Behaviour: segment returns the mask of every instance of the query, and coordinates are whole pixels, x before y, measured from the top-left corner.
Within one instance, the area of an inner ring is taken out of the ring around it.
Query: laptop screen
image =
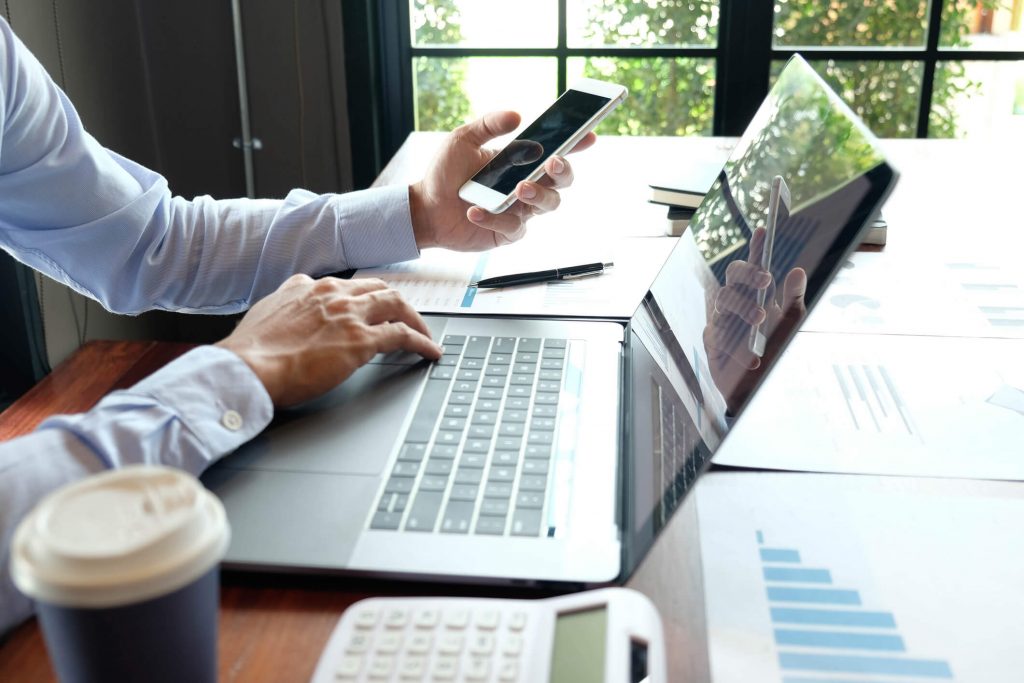
[[[871,133],[798,55],[788,62],[631,319],[628,399],[631,410],[626,450],[626,571],[638,562],[718,448],[765,375],[880,206],[897,177]]]

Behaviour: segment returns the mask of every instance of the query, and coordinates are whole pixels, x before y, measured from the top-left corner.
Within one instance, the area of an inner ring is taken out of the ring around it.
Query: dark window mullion
[[[557,95],[565,91],[567,87],[567,62],[568,56],[567,47],[567,0],[558,0],[558,9],[557,68]]]
[[[917,138],[924,138],[928,137],[928,126],[932,101],[941,27],[943,0],[931,0],[927,45],[919,106],[917,128]]]
[[[717,52],[715,48],[674,48],[670,47],[628,48],[599,47],[593,48],[489,48],[457,47],[431,46],[433,47],[411,47],[410,54],[414,57],[421,56],[453,58],[458,57],[492,56],[497,57],[509,56],[520,57],[613,57],[626,58],[663,57],[668,58],[687,57],[714,58]]]

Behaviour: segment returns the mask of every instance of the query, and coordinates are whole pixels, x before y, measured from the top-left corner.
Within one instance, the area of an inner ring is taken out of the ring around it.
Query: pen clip
[[[604,269],[589,272],[573,274],[568,274],[560,276],[558,279],[562,280],[566,280],[577,279],[599,275],[603,273]]]

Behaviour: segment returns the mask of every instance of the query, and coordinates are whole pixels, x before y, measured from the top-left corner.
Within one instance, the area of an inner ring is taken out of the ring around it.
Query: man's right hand
[[[304,275],[295,275],[283,283],[280,288],[253,306],[230,335],[216,345],[236,353],[249,365],[264,385],[276,406],[290,406],[314,398],[335,387],[377,354],[401,350],[417,353],[431,360],[439,359],[443,350],[431,340],[429,330],[422,318],[399,294],[377,279],[343,280],[329,277],[316,280]]]

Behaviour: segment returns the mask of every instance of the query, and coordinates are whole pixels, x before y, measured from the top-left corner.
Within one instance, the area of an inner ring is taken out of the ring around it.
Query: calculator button
[[[410,637],[407,643],[407,651],[414,654],[423,654],[429,652],[432,642],[432,637],[426,633],[413,633]]]
[[[511,613],[508,624],[508,628],[514,631],[520,631],[526,626],[527,620],[527,613],[520,611]]]
[[[518,677],[518,663],[515,661],[503,661],[498,668],[498,679],[503,682],[516,681]]]
[[[517,655],[521,654],[523,647],[523,640],[522,636],[515,634],[509,634],[506,638],[502,650],[505,655]]]
[[[453,657],[438,657],[434,662],[431,671],[431,677],[435,680],[454,680],[458,670],[458,660]]]
[[[346,646],[345,651],[351,653],[361,653],[368,650],[371,642],[370,634],[356,632],[353,634]]]
[[[478,628],[485,630],[493,630],[497,628],[500,620],[500,613],[496,610],[487,610],[477,613],[475,623]]]
[[[465,628],[468,624],[469,618],[469,614],[468,610],[462,609],[450,610],[445,614],[444,621],[445,626],[451,629],[460,629]]]
[[[350,679],[354,678],[358,675],[362,665],[362,657],[355,655],[349,655],[341,659],[335,670],[336,677],[342,679]]]
[[[490,659],[482,657],[472,657],[467,663],[464,673],[466,680],[485,680],[489,677],[490,671]]]
[[[416,627],[424,629],[434,628],[438,624],[440,616],[439,610],[435,609],[425,609],[417,612],[414,618],[414,623]]]
[[[369,677],[378,679],[390,677],[394,669],[394,658],[390,656],[379,656],[374,658],[369,667],[368,672]]]
[[[445,634],[440,637],[438,645],[438,651],[444,654],[457,654],[461,652],[464,642],[464,637],[460,634]]]
[[[384,632],[378,639],[375,649],[377,652],[391,654],[396,653],[399,649],[402,640],[400,633]]]
[[[377,623],[379,619],[379,613],[377,610],[367,609],[363,609],[356,614],[355,625],[357,629],[372,629]]]
[[[485,633],[479,633],[472,637],[469,648],[471,653],[477,655],[484,655],[492,653],[495,647],[495,636]]]
[[[408,611],[401,609],[394,608],[386,611],[384,618],[384,623],[387,628],[392,629],[399,629],[404,628],[408,621]]]
[[[422,680],[426,672],[426,659],[422,657],[407,657],[402,663],[399,668],[399,676],[405,680]]]

